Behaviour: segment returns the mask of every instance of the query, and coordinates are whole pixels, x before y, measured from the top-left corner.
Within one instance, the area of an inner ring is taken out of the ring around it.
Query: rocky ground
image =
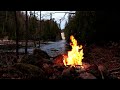
[[[91,45],[83,48],[84,52],[84,56],[83,63],[84,68],[82,68],[66,67],[64,66],[62,60],[63,60],[63,56],[61,55],[59,55],[55,57],[51,57],[45,52],[41,50],[37,49],[35,49],[31,55],[24,55],[21,53],[18,60],[17,57],[16,59],[15,53],[0,53],[0,79],[35,79],[39,80],[46,79],[63,79],[67,80],[72,79],[76,80],[81,79],[119,79],[120,77],[120,45],[119,43],[115,44],[116,43],[112,43],[104,46]]]

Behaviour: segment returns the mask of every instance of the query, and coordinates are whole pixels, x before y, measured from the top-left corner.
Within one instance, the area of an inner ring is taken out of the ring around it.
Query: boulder
[[[74,79],[75,78],[77,74],[74,67],[67,67],[69,68],[65,68],[62,73],[62,79],[69,79],[67,80],[71,79]]]
[[[43,63],[51,63],[49,62],[53,63],[48,59],[43,58],[39,55],[26,55],[22,57],[20,61],[20,63],[23,63],[35,65],[39,67],[42,67],[43,65]]]
[[[44,51],[40,49],[34,49],[33,51],[33,55],[41,56],[43,58],[50,59],[51,57]]]
[[[44,79],[47,78],[45,76],[45,72],[40,68],[36,66],[29,64],[20,63],[16,63],[13,67],[15,67],[18,72],[19,70],[22,74],[22,77],[26,79],[41,79],[39,80]]]

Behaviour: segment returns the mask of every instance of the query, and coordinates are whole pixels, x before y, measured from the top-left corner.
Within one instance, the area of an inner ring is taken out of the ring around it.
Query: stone
[[[86,72],[84,72],[80,74],[79,77],[83,79],[97,79],[95,76],[90,73]]]

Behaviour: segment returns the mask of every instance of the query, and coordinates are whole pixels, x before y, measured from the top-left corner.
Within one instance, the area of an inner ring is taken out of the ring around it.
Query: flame
[[[72,50],[70,51],[68,51],[68,56],[67,57],[63,56],[64,57],[63,60],[64,65],[67,66],[67,65],[74,66],[74,67],[79,65],[82,66],[82,60],[84,57],[83,58],[84,53],[83,52],[82,45],[78,46],[77,45],[77,41],[74,37],[72,34],[70,37],[70,39],[72,43],[69,44],[72,46]]]

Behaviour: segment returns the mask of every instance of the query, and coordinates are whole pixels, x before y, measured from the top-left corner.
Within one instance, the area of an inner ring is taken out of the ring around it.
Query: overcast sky
[[[60,23],[60,19],[64,17],[64,18],[61,22],[61,29],[64,29],[65,25],[65,23],[68,19],[68,14],[64,15],[66,14],[64,13],[54,13],[55,12],[70,12],[68,11],[42,11],[42,14],[46,14],[49,13],[47,14],[52,13],[54,14],[52,14],[52,18],[56,19],[54,20],[57,21],[58,25]],[[50,16],[46,16],[45,18],[44,16],[44,20],[46,17],[46,19],[50,19]],[[65,15],[65,17],[63,16]]]
[[[65,23],[68,19],[68,13],[65,15],[65,13],[62,12],[66,12],[71,12],[69,11],[41,11],[41,14],[42,19],[50,19],[50,13],[52,13],[52,18],[56,19],[54,20],[57,21],[58,25],[60,23],[60,19],[62,19],[61,24],[61,29],[64,29],[65,25]],[[37,15],[39,19],[39,16],[40,12],[39,14],[40,11],[36,11],[36,17]],[[61,12],[63,13],[59,13],[57,12]],[[74,12],[74,11],[73,10],[73,12]],[[63,19],[63,17],[64,17],[64,18]]]

